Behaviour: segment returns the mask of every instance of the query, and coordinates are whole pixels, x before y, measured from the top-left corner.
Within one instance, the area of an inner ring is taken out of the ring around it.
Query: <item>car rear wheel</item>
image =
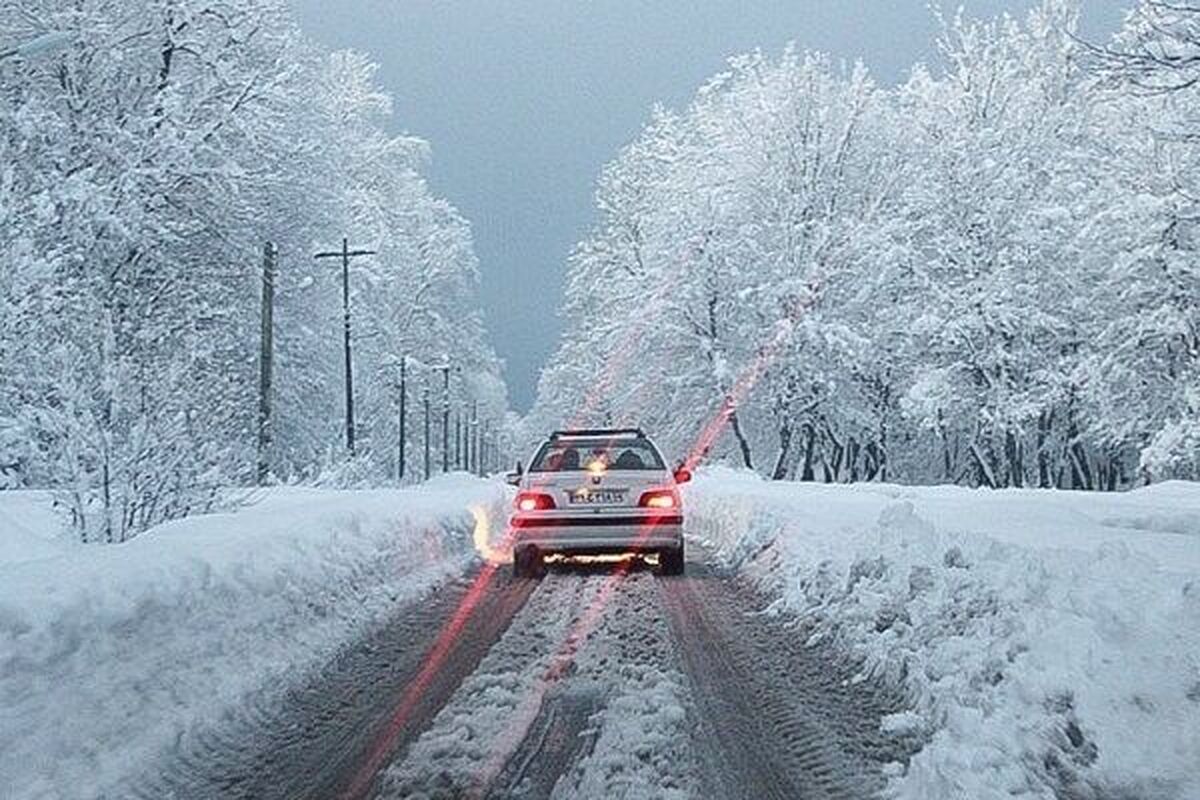
[[[684,548],[682,544],[678,547],[661,551],[659,555],[660,572],[665,575],[682,575],[684,572]]]
[[[513,571],[513,576],[517,578],[539,578],[544,574],[545,566],[541,552],[535,547],[528,546],[519,548],[514,552]]]

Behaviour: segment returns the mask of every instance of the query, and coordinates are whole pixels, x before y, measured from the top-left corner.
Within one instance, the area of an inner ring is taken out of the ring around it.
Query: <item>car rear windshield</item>
[[[557,472],[583,471],[599,461],[607,470],[663,470],[664,466],[661,456],[649,441],[644,439],[574,439],[563,441],[553,441],[545,443],[531,462],[530,472]]]

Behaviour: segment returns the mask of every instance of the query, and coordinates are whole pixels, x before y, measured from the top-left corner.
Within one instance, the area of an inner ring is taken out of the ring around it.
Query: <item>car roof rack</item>
[[[554,431],[551,435],[551,440],[562,438],[586,437],[591,438],[607,438],[628,437],[645,438],[644,432],[639,428],[597,428],[595,429],[571,429]]]

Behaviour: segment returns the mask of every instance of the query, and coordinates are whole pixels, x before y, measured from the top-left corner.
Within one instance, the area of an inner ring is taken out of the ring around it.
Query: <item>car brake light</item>
[[[644,492],[639,499],[639,507],[659,509],[671,509],[678,508],[680,504],[679,498],[676,492],[670,489],[658,489]]]
[[[523,511],[549,510],[557,507],[551,495],[543,493],[529,492],[523,492],[518,494],[515,504],[518,510]]]

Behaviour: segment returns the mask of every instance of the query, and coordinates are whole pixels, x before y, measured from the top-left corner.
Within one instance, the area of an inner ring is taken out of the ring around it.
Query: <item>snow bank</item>
[[[956,487],[844,486],[768,483],[741,472],[707,470],[687,492],[693,534],[707,541],[726,564],[739,569],[777,599],[776,608],[799,614],[813,640],[833,639],[863,663],[862,678],[883,676],[908,688],[914,711],[885,720],[885,730],[922,732],[929,742],[907,767],[894,769],[889,791],[900,798],[1121,797],[1200,798],[1200,529],[1200,484],[1177,482],[1121,494],[1016,490],[993,492]]]
[[[0,565],[33,560],[63,554],[70,548],[70,543],[62,538],[63,521],[53,508],[53,498],[50,492],[29,490],[0,490]]]
[[[398,603],[413,598],[473,559],[471,506],[503,504],[504,487],[464,476],[450,476],[411,490],[347,491],[283,488],[265,491],[236,513],[207,515],[164,524],[123,545],[66,547],[64,551],[0,563],[0,763],[7,796],[26,798],[93,797],[109,791],[189,728],[200,728],[263,687],[287,687]]]

